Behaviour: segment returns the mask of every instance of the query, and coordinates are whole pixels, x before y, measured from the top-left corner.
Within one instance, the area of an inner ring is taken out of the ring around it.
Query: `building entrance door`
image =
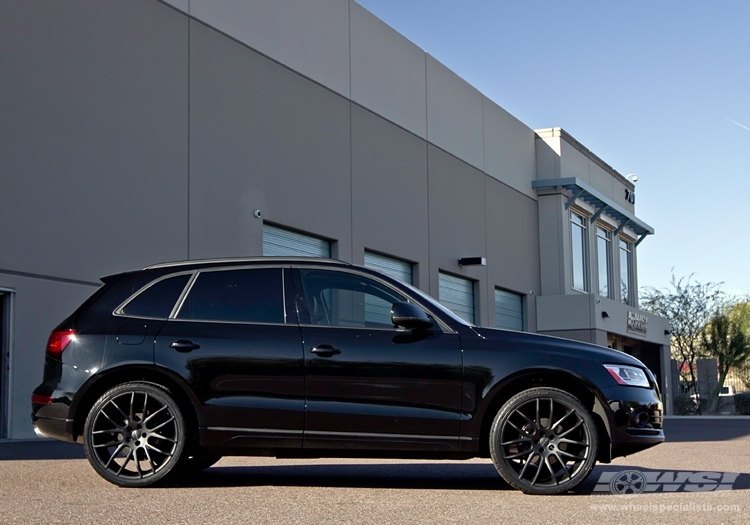
[[[0,439],[7,438],[7,405],[8,395],[7,388],[9,373],[8,369],[9,357],[9,328],[10,319],[9,294],[0,290]]]

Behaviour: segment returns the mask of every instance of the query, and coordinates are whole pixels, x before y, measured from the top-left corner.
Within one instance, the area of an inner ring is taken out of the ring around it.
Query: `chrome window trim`
[[[172,311],[170,313],[169,319],[174,319],[182,306],[188,294],[197,278],[199,271],[194,271],[186,286],[173,307]]]

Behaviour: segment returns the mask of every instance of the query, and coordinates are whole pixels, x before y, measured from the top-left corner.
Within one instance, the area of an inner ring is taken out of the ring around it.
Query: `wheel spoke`
[[[549,399],[550,403],[550,410],[548,422],[551,425],[554,412],[554,402],[552,398]],[[550,425],[547,428],[551,429],[555,427]]]
[[[121,425],[119,424],[112,419],[104,410],[104,408],[103,407],[100,411],[100,414],[107,418],[111,423],[117,427]],[[121,413],[123,412],[117,406],[117,405],[115,405]]]
[[[114,429],[93,431],[92,434],[100,434],[113,433],[117,433],[121,432],[121,429],[120,428],[116,428]]]
[[[137,453],[137,449],[133,452],[134,457],[134,461],[136,465],[136,469],[137,469],[139,475],[139,479],[143,479],[143,473],[140,464]]]
[[[553,424],[550,428],[554,429],[555,428],[560,424],[569,416],[575,412],[575,410],[574,409],[570,409],[567,413]]]
[[[120,475],[122,471],[129,462],[131,457],[133,453],[133,449],[131,448],[130,448],[125,460],[120,467],[116,474]]]
[[[556,455],[559,451],[559,453],[564,455],[572,459],[581,461],[587,459],[584,457],[582,457],[574,455],[562,450],[558,449],[556,452]]]
[[[152,437],[167,441],[173,443],[177,443],[177,441],[170,438],[168,438],[159,434],[153,433],[148,437]]]
[[[146,416],[146,411],[148,399],[148,394],[146,391],[144,394],[144,401],[142,413],[142,418],[140,419],[144,419]]]
[[[518,438],[520,439],[516,439],[509,441],[500,443],[504,446],[508,445],[522,443],[531,441],[531,438]]]
[[[553,481],[554,481],[555,485],[559,484],[557,480],[557,478],[554,471],[553,470],[549,460],[549,456],[544,458],[544,463],[550,473],[551,476]]]
[[[110,404],[114,405],[123,417],[124,420],[127,420],[128,417],[126,413],[115,403],[114,399],[112,400],[110,400]],[[104,413],[103,409],[102,412],[103,413]]]
[[[94,444],[93,448],[101,448],[110,447],[116,444],[120,444],[120,445],[122,444],[116,441],[111,441],[111,442],[95,445]]]
[[[583,442],[575,441],[565,438],[559,440],[559,442],[567,443],[572,444],[588,447],[590,446],[587,442]]]
[[[540,462],[537,466],[537,470],[531,482],[532,485],[536,484],[538,478],[541,471],[542,462],[540,461]],[[540,460],[542,459],[541,454],[540,456]]]
[[[160,408],[151,414],[146,418],[144,419],[143,423],[145,424],[149,421],[155,416],[164,410],[169,408],[165,405]]]
[[[523,476],[527,468],[534,456],[533,452],[532,454],[524,464],[524,465],[518,475],[520,479],[524,477]]]
[[[532,420],[525,414],[518,409],[517,409],[513,411],[515,412],[513,413],[517,413],[523,417],[528,423],[533,425],[534,421]],[[520,431],[522,430],[518,429],[515,425],[512,425],[516,428]],[[510,420],[508,420],[508,423],[510,423]]]
[[[143,449],[150,464],[152,473],[156,472],[156,466],[153,461],[149,453],[148,448],[149,448],[148,443]]]
[[[572,427],[565,431],[559,434],[558,435],[559,438],[562,438],[569,434],[583,424],[583,420],[579,419]]]
[[[512,426],[519,434],[525,434],[521,429],[509,420],[508,419],[507,424]]]
[[[503,455],[504,460],[505,459],[517,459],[525,456],[534,452],[533,448],[528,448],[530,449],[511,455]]]
[[[130,418],[129,418],[131,422],[135,420],[135,410],[134,406],[135,398],[135,391],[132,391],[131,394],[130,407],[129,405]]]
[[[571,479],[571,477],[567,467],[565,461],[563,461],[559,454],[560,450],[555,450],[554,453],[557,459],[560,463],[564,472],[565,472],[565,476],[569,479]]]
[[[152,432],[158,430],[173,421],[174,421],[174,417],[169,417],[171,418],[161,423],[155,427],[151,429],[148,429]]]
[[[161,450],[147,442],[145,446],[159,453],[168,457],[174,456],[172,452],[168,452]]]
[[[124,446],[124,444],[120,443],[116,449],[112,454],[107,462],[103,467],[108,468],[109,465],[116,456],[116,455],[120,453]]]

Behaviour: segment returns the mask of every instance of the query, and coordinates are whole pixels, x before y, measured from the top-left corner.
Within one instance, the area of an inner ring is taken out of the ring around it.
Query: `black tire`
[[[491,457],[500,475],[513,487],[529,494],[547,495],[564,493],[574,488],[588,476],[595,464],[598,450],[598,438],[597,429],[592,416],[579,400],[567,392],[553,388],[541,387],[527,390],[516,395],[504,404],[494,419],[489,438]]]
[[[194,454],[190,456],[185,462],[183,469],[185,473],[198,473],[210,467],[220,460],[223,456],[213,453],[201,449]]]
[[[116,386],[104,393],[92,407],[85,422],[83,439],[86,455],[93,468],[104,478],[114,484],[127,487],[143,487],[165,482],[177,474],[186,454],[187,432],[183,415],[178,405],[166,390],[149,383],[131,382]]]

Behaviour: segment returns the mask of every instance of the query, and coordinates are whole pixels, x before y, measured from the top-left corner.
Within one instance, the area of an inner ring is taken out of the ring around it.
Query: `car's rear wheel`
[[[529,389],[516,395],[506,402],[495,417],[490,433],[490,452],[496,468],[502,477],[513,487],[531,494],[559,494],[571,490],[586,478],[591,471],[596,461],[598,443],[597,428],[590,413],[577,398],[559,389],[541,387]]]
[[[121,486],[142,487],[165,481],[176,473],[185,455],[187,436],[184,418],[178,405],[167,391],[152,384],[132,382],[119,385],[105,392],[93,406],[87,417],[84,428],[84,445],[87,457],[95,470],[108,481]]]

